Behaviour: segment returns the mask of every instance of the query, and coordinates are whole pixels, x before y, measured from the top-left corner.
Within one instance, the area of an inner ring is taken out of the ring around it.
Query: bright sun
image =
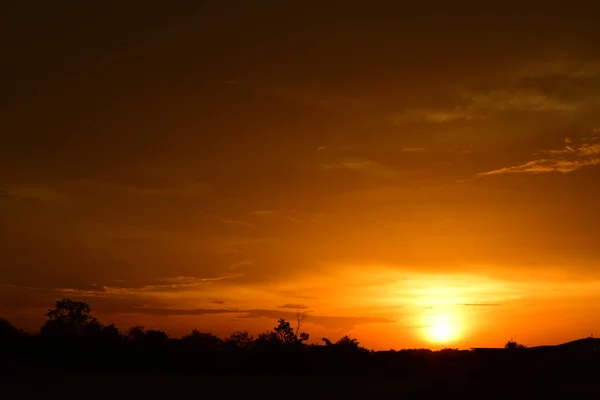
[[[438,318],[433,324],[430,329],[431,338],[437,341],[445,341],[450,339],[452,332],[452,328],[447,318]]]
[[[450,342],[457,339],[460,334],[460,325],[458,321],[454,320],[447,315],[436,315],[429,318],[426,334],[430,341],[441,343]]]

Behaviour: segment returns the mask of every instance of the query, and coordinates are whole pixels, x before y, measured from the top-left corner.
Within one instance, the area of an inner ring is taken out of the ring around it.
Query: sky
[[[175,338],[196,329],[224,336],[242,328],[257,334],[275,325],[277,318],[294,319],[298,310],[307,316],[303,327],[315,340],[350,335],[371,349],[501,346],[512,337],[529,346],[560,343],[600,332],[600,185],[600,33],[592,2],[526,2],[266,1],[1,2],[0,18],[0,314],[29,332],[39,330],[46,310],[60,297],[87,301],[102,323],[163,329]]]

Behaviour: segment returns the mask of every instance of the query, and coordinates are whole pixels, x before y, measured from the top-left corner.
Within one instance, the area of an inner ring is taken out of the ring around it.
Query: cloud
[[[100,311],[115,314],[141,314],[159,316],[192,316],[215,315],[233,315],[243,319],[258,319],[265,318],[275,320],[282,318],[292,321],[296,319],[296,313],[287,311],[260,309],[231,309],[209,308],[186,309],[158,307],[149,307],[134,305],[118,305],[111,303],[97,307]],[[359,325],[379,323],[391,323],[396,322],[386,318],[372,317],[327,316],[307,314],[305,322],[321,326],[330,329],[350,329]]]
[[[512,111],[535,113],[552,113],[573,114],[585,110],[585,103],[575,98],[562,97],[555,93],[551,93],[534,88],[526,89],[501,89],[486,91],[465,91],[459,94],[461,106],[438,108],[408,108],[403,112],[390,118],[391,124],[414,123],[423,122],[437,124],[449,123],[459,121],[472,121],[485,120],[493,113]]]
[[[311,214],[310,221],[313,222],[318,223],[322,222],[324,217],[327,217],[327,215],[322,213]]]
[[[209,302],[212,304],[217,304],[221,305],[225,304],[225,301],[219,300],[214,300]]]
[[[180,276],[157,279],[154,284],[146,285],[137,287],[115,286],[103,286],[92,284],[92,287],[87,289],[69,288],[61,288],[55,289],[60,293],[73,296],[86,297],[121,297],[148,294],[161,292],[195,288],[207,285],[211,285],[224,280],[233,279],[242,276],[242,274],[231,274],[228,275],[204,278],[188,277]]]
[[[233,263],[229,267],[231,270],[246,266],[250,266],[254,264],[255,260],[244,260]]]
[[[581,110],[582,106],[581,102],[565,99],[535,90],[532,89],[528,90],[496,90],[485,93],[466,93],[462,95],[472,103],[468,108],[474,112],[498,112],[505,111],[540,112],[560,112],[573,113]]]
[[[322,164],[322,168],[329,171],[340,170],[346,170],[369,174],[381,178],[393,178],[397,176],[397,171],[394,170],[378,162],[360,158],[347,158],[335,163]]]
[[[260,216],[265,216],[272,215],[278,213],[278,211],[276,210],[257,210],[259,211],[250,212],[249,215]]]
[[[133,306],[133,307],[118,308],[110,311],[114,312],[116,314],[145,314],[161,316],[193,316],[210,315],[227,314],[245,312],[234,309],[176,309],[166,308],[144,307],[137,307]]]
[[[403,152],[421,152],[426,150],[425,148],[415,147],[411,148],[404,148],[400,150]]]
[[[460,304],[460,305],[468,307],[491,307],[500,306],[500,304],[496,303],[463,303],[465,304]]]
[[[459,107],[451,109],[408,109],[404,112],[391,118],[391,122],[394,124],[398,124],[406,122],[419,122],[442,123],[455,122],[453,121],[463,120],[470,121],[476,119],[482,119],[486,116],[479,116],[467,107],[460,108]]]
[[[543,150],[539,152],[548,156],[527,162],[521,165],[506,167],[477,174],[480,177],[486,176],[507,174],[514,173],[532,173],[536,174],[540,173],[557,172],[566,173],[574,171],[584,167],[600,164],[600,143],[586,143],[578,145],[569,144],[560,150]]]
[[[290,303],[279,306],[277,306],[277,308],[286,309],[294,309],[298,310],[303,309],[308,309],[308,306],[307,306],[303,304],[293,304]]]
[[[218,216],[218,215],[207,214],[206,216],[207,218],[215,220],[224,224],[234,225],[242,227],[248,227],[253,226],[253,224],[242,220],[238,220],[230,218]]]
[[[600,76],[600,62],[590,63],[584,63],[573,60],[558,59],[544,62],[537,62],[526,66],[518,70],[513,74],[517,78],[530,78],[553,77],[557,77],[564,76],[572,78],[591,77],[596,77]]]
[[[365,169],[374,164],[375,163],[371,161],[356,159],[351,160],[346,160],[338,163],[330,164],[323,164],[324,169],[339,169],[360,170]]]
[[[351,329],[359,325],[382,323],[392,323],[396,321],[385,318],[373,317],[326,316],[307,314],[305,322],[314,324],[329,329]],[[284,318],[288,320],[294,320],[296,317],[296,313],[292,312],[285,312],[273,310],[264,310],[259,309],[255,310],[247,310],[239,311],[244,314],[240,318],[264,318],[275,319]]]

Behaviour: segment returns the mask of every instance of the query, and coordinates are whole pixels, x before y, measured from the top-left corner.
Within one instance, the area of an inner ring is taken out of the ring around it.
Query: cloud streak
[[[545,156],[519,165],[499,168],[499,169],[483,172],[476,175],[479,177],[519,173],[530,173],[535,174],[555,172],[568,173],[586,167],[600,164],[600,143],[586,143],[578,145],[573,145],[570,143],[562,149],[556,150],[543,150],[538,153]]]
[[[186,309],[134,306],[129,306],[116,308],[111,305],[107,305],[101,311],[117,314],[138,314],[158,316],[193,316],[216,315],[231,315],[238,318],[247,319],[261,319],[263,318],[275,320],[282,318],[293,321],[296,317],[296,313],[286,311],[262,309],[236,309],[208,308]],[[385,318],[375,317],[345,316],[332,316],[307,314],[306,318],[306,322],[321,326],[330,329],[350,329],[356,326],[360,325],[382,323],[392,323],[396,321]]]
[[[552,94],[536,89],[498,89],[489,91],[467,91],[457,94],[460,98],[460,105],[436,108],[408,108],[403,112],[390,118],[391,123],[397,125],[404,123],[424,123],[441,124],[464,121],[468,122],[488,119],[491,113],[498,113],[512,111],[534,113],[556,113],[569,115],[584,111],[586,105],[580,101],[561,97],[556,94]]]
[[[393,178],[397,176],[397,171],[389,167],[378,162],[360,158],[347,158],[335,163],[322,164],[322,168],[327,171],[344,170],[368,174],[378,178]]]
[[[307,306],[303,304],[293,304],[290,303],[279,306],[277,306],[277,308],[284,309],[292,309],[297,310],[304,309],[308,309],[308,306]]]

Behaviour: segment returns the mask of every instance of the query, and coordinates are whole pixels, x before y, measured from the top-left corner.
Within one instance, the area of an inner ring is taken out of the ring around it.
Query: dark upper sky
[[[542,279],[540,273],[557,272],[574,280],[595,278],[599,259],[600,97],[600,16],[591,2],[526,2],[268,1],[78,2],[4,1],[0,7],[0,303],[8,312],[45,306],[58,296],[87,296],[96,309],[112,315],[131,308],[174,309],[251,308],[267,314],[281,305],[306,305],[317,318],[330,318],[342,330],[388,313],[372,303],[384,294],[344,292],[329,302],[313,283],[354,268],[362,272],[379,266],[399,273],[470,274],[514,281]],[[334,305],[364,301],[369,305],[349,311]],[[355,318],[346,324],[336,318]]]

